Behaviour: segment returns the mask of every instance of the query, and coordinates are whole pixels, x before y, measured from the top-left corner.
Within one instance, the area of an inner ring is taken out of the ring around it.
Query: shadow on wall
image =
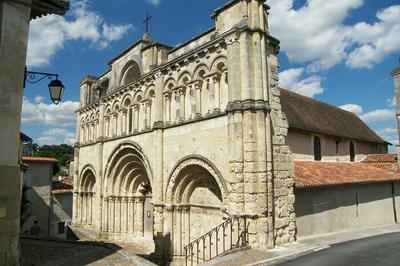
[[[59,213],[54,212],[50,206],[53,204],[53,208],[57,207],[61,209],[63,208],[58,201],[54,198],[50,198],[56,195],[50,195],[49,187],[43,187],[36,187],[30,188],[27,192],[27,198],[29,201],[29,206],[26,212],[29,213],[29,216],[22,226],[21,229],[21,235],[30,235],[30,230],[35,221],[38,221],[38,225],[41,230],[40,236],[47,236],[52,233],[51,226],[51,222],[57,221],[62,222],[64,217],[59,217]],[[72,212],[72,208],[70,211]]]

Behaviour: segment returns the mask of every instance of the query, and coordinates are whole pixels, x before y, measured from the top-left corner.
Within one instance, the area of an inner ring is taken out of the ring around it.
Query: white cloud
[[[381,122],[390,121],[395,119],[395,110],[389,109],[379,109],[377,110],[371,111],[360,115],[360,118],[366,122],[367,123]]]
[[[387,99],[387,105],[390,107],[395,107],[396,105],[396,97],[394,97],[390,99]]]
[[[22,123],[34,124],[38,125],[55,125],[61,127],[74,126],[76,122],[76,116],[75,112],[79,107],[79,102],[75,102],[71,101],[62,102],[58,105],[51,104],[47,104],[42,101],[44,97],[35,97],[35,101],[33,102],[28,99],[25,96],[23,100],[22,113]]]
[[[379,135],[385,140],[395,145],[397,145],[399,141],[398,140],[398,129],[396,128],[383,128],[378,130],[377,131],[378,135]]]
[[[37,138],[35,142],[36,142],[40,145],[56,145],[63,144],[74,145],[75,141],[75,134],[65,129],[61,128],[55,128],[44,131],[41,136]]]
[[[359,115],[363,113],[363,109],[360,105],[354,104],[348,104],[344,105],[338,107],[342,109],[356,114]]]
[[[314,97],[315,95],[323,93],[325,89],[321,85],[322,81],[322,77],[316,75],[312,75],[307,77],[304,77],[305,72],[305,68],[294,68],[283,71],[279,75],[280,79],[279,82],[279,86],[284,88],[309,97]]]
[[[298,9],[294,9],[294,0],[270,0],[269,3],[272,8],[269,23],[271,33],[281,40],[281,47],[291,61],[297,63],[309,63],[308,71],[316,71],[328,69],[344,61],[349,68],[370,68],[390,54],[400,50],[400,25],[397,20],[400,15],[400,6],[392,6],[378,12],[376,16],[379,22],[372,24],[362,22],[351,25],[345,25],[345,20],[350,16],[351,11],[363,6],[363,0],[337,0],[333,1],[319,0],[307,0],[305,4]]]
[[[346,65],[351,68],[371,68],[376,64],[381,62],[384,58],[390,54],[400,50],[400,26],[399,22],[400,14],[400,5],[392,6],[377,12],[376,18],[378,18],[379,22],[373,24],[369,24],[364,22],[358,23],[352,27],[351,34],[351,40],[359,46],[352,51],[351,51],[346,61]]]
[[[147,0],[149,3],[155,6],[158,6],[161,2],[161,0]]]
[[[30,29],[28,46],[27,65],[32,67],[47,66],[55,54],[64,47],[65,43],[72,40],[77,41],[86,41],[90,43],[92,47],[103,48],[107,47],[110,42],[119,40],[134,26],[130,25],[121,25],[107,24],[101,16],[89,8],[90,1],[84,0],[71,2],[71,9],[67,17],[53,15],[49,15],[32,21],[30,25]]]

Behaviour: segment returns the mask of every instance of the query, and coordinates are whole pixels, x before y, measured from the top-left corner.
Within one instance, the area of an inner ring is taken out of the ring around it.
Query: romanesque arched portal
[[[169,181],[167,189],[167,204],[172,207],[172,254],[175,256],[184,256],[184,246],[201,236],[222,223],[224,216],[223,212],[227,191],[225,184],[221,175],[211,163],[204,158],[197,156],[183,159],[174,169]]]
[[[131,143],[126,143],[119,146],[113,153],[107,165],[104,186],[104,196],[103,211],[104,215],[103,224],[103,231],[111,238],[119,240],[122,239],[131,239],[134,237],[142,237],[153,238],[153,210],[151,202],[152,196],[152,183],[151,172],[147,162],[139,147]]]
[[[95,220],[94,217],[95,195],[96,191],[95,188],[96,180],[94,171],[91,166],[86,166],[82,172],[81,177],[79,181],[78,200],[77,202],[80,207],[78,214],[78,220],[80,224],[92,227],[94,226],[93,221]]]

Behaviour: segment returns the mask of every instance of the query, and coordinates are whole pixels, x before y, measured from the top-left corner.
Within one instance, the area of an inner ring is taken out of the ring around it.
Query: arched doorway
[[[91,168],[88,168],[83,171],[80,181],[79,186],[78,204],[79,208],[78,219],[82,225],[93,226],[94,217],[95,213],[94,209],[95,205],[94,201],[95,199],[95,186],[96,180],[94,172]]]
[[[167,203],[172,205],[172,214],[171,251],[174,257],[180,257],[184,256],[184,246],[188,244],[192,241],[207,233],[212,229],[224,222],[224,212],[223,212],[227,191],[225,184],[221,176],[212,163],[204,158],[198,157],[185,159],[179,163],[173,172],[170,178],[167,189]]]
[[[105,193],[103,207],[104,218],[103,221],[103,229],[110,238],[118,240],[128,240],[134,237],[145,237],[153,240],[153,211],[152,200],[151,173],[146,160],[138,146],[129,143],[120,145],[118,149],[113,154],[107,165],[106,174],[106,179],[104,183],[104,189]]]

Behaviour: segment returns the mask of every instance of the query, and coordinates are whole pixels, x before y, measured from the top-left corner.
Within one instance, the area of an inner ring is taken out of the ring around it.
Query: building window
[[[314,139],[314,160],[317,161],[321,161],[322,156],[321,155],[321,142],[319,137],[317,136],[315,136]]]
[[[64,234],[65,232],[65,222],[62,222],[58,223],[58,234]]]
[[[353,162],[355,161],[355,150],[354,143],[352,142],[350,142],[350,161]]]

